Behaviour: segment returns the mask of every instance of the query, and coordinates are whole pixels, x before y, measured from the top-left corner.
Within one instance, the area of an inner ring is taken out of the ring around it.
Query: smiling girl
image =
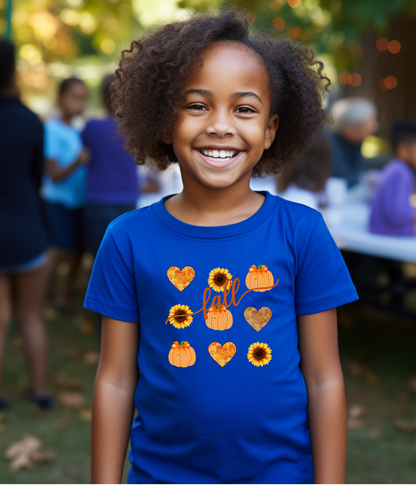
[[[326,117],[321,107],[325,79],[312,51],[287,40],[275,40],[249,33],[249,23],[244,14],[226,11],[218,14],[199,14],[188,20],[162,26],[136,41],[122,55],[113,89],[114,107],[129,148],[139,164],[150,161],[163,170],[174,162],[179,162],[184,190],[119,218],[110,224],[97,256],[84,305],[103,315],[102,350],[94,389],[92,427],[92,483],[120,483],[129,436],[131,443],[128,483],[344,483],[347,427],[344,385],[338,352],[336,307],[358,299],[344,261],[319,212],[262,191],[250,190],[250,176],[277,172],[310,147],[314,134],[322,128]]]

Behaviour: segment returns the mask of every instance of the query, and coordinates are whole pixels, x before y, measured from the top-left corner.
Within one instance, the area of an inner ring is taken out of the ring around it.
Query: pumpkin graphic
[[[252,265],[249,270],[249,272],[246,277],[246,285],[248,289],[262,292],[272,288],[274,283],[274,278],[272,274],[265,265],[257,265],[259,266]]]
[[[216,330],[223,330],[231,328],[233,322],[233,318],[231,312],[223,305],[220,306],[211,306],[207,313],[206,325],[210,328]]]
[[[180,367],[186,367],[191,366],[196,362],[196,357],[195,350],[190,346],[189,342],[183,341],[179,344],[176,340],[173,344],[168,357],[170,363],[175,366]]]

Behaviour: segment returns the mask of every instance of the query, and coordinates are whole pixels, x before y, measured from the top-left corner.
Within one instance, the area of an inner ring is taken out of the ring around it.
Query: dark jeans
[[[93,255],[95,258],[106,230],[109,224],[116,218],[136,208],[135,204],[89,204],[85,206],[83,221],[85,238],[86,240],[88,249]]]

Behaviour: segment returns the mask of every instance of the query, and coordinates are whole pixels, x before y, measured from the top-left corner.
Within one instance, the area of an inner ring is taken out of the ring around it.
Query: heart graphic
[[[244,312],[244,316],[247,322],[258,332],[269,322],[272,316],[271,310],[267,307],[263,307],[258,310],[254,307],[247,307]]]
[[[177,266],[172,266],[167,270],[167,275],[171,283],[180,291],[182,291],[191,283],[195,276],[195,272],[193,268],[189,266],[185,266],[181,271]]]
[[[231,342],[227,342],[223,345],[217,342],[214,342],[209,345],[208,349],[209,353],[214,360],[222,367],[223,367],[232,359],[236,352],[236,348],[235,344]]]

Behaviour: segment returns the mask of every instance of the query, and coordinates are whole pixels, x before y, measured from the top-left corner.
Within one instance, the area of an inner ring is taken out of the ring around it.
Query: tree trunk
[[[346,86],[342,88],[342,96],[360,96],[368,98],[377,106],[380,125],[379,136],[388,137],[392,124],[397,120],[404,119],[416,121],[416,19],[409,14],[403,13],[392,18],[385,34],[381,35],[370,29],[364,33],[362,38],[363,70],[359,72],[362,74],[362,83],[357,87]],[[389,40],[399,40],[402,49],[396,54],[392,54],[388,51],[379,51],[376,47],[376,40],[384,36]],[[386,91],[380,90],[379,81],[389,76],[395,76],[398,82],[396,88]]]

